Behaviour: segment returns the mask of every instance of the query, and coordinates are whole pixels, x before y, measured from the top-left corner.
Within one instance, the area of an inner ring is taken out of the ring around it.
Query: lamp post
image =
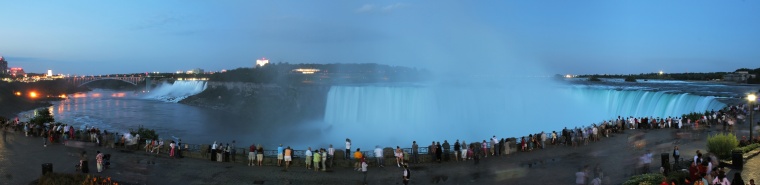
[[[752,105],[754,101],[756,101],[757,98],[755,94],[749,94],[747,97],[748,103],[749,101],[750,120],[749,123],[750,121],[749,127],[750,125],[750,143],[753,139],[753,120],[754,122],[753,115],[754,109],[753,105]]]

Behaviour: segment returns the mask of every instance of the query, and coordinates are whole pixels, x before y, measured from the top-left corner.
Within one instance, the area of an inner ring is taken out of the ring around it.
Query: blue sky
[[[654,72],[695,72],[732,71],[740,67],[759,68],[760,61],[760,1],[618,1],[614,0],[564,1],[375,1],[349,0],[325,1],[98,1],[0,1],[0,55],[7,57],[11,67],[23,67],[28,72],[43,72],[50,68],[56,73],[85,75],[160,71],[165,72],[201,68],[211,71],[252,66],[256,58],[267,57],[273,62],[308,63],[376,63],[425,68],[445,72],[472,71],[495,72],[524,72],[544,74],[574,74],[603,73],[620,74]]]

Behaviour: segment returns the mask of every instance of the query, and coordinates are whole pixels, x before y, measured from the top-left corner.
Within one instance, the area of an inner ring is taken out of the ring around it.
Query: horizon
[[[740,68],[758,68],[756,61],[760,56],[753,48],[760,48],[760,22],[752,20],[759,15],[760,2],[737,1],[723,2],[701,1],[652,2],[647,1],[625,2],[591,1],[585,2],[508,2],[492,1],[473,3],[450,1],[422,2],[409,1],[363,2],[340,1],[330,2],[272,2],[250,1],[195,2],[173,1],[139,1],[121,2],[74,1],[70,2],[0,2],[7,10],[0,12],[0,20],[6,27],[0,31],[0,53],[9,63],[9,67],[21,67],[31,73],[45,73],[49,68],[56,74],[86,75],[184,71],[197,68],[212,71],[254,66],[256,59],[267,58],[272,62],[305,63],[370,63],[426,69],[443,73],[456,73],[464,70],[490,74],[506,73],[524,75],[580,74],[634,74],[660,72],[677,73],[730,72]]]

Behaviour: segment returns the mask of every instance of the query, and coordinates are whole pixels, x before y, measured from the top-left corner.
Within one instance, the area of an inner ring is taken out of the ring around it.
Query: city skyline
[[[756,68],[760,54],[760,23],[754,19],[760,16],[760,2],[744,1],[675,1],[669,2],[647,1],[623,2],[595,1],[573,2],[516,2],[484,1],[473,3],[450,1],[419,2],[407,1],[360,2],[352,1],[308,2],[217,1],[211,2],[159,1],[102,2],[98,1],[38,2],[14,2],[2,1],[0,19],[4,28],[0,30],[0,53],[9,63],[9,67],[22,67],[29,73],[44,73],[51,68],[56,73],[86,75],[155,72],[169,72],[199,68],[211,71],[255,66],[256,60],[265,57],[273,62],[306,63],[371,63],[424,68],[445,73],[466,70],[497,73],[560,74],[633,74],[663,71],[667,73],[732,71],[739,68]]]

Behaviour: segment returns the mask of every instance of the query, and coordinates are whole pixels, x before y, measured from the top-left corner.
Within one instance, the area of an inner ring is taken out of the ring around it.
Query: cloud
[[[383,12],[389,12],[403,8],[407,6],[407,4],[403,3],[394,3],[396,4],[392,4],[383,6],[379,6],[372,4],[365,4],[355,10],[356,13],[364,13]]]

